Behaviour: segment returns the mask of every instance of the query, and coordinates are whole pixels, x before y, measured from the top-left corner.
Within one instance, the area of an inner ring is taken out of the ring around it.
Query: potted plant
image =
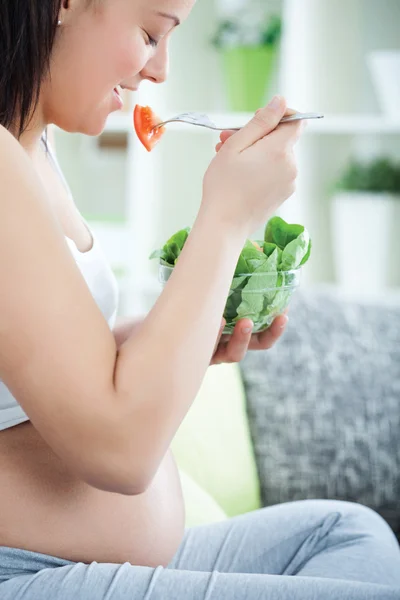
[[[400,285],[400,164],[386,157],[380,157],[367,162],[352,160],[336,184],[332,205],[332,230],[334,253],[334,261],[338,283],[347,290],[365,295],[374,295],[386,288]]]
[[[223,19],[219,24],[212,42],[221,54],[222,58],[229,105],[229,110],[236,111],[253,112],[265,104],[269,86],[276,61],[281,34],[282,24],[280,16],[267,14],[265,8],[253,9],[247,6],[247,9],[234,12],[230,16]]]

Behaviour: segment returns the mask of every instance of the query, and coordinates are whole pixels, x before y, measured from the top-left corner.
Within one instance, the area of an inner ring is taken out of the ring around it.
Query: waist
[[[166,454],[154,479],[145,493],[135,496],[125,496],[95,489],[75,477],[42,439],[29,421],[0,433],[0,518],[0,546],[16,548],[46,554],[75,562],[127,562],[149,566],[168,565],[178,547],[184,534],[184,507],[178,472],[171,451]]]

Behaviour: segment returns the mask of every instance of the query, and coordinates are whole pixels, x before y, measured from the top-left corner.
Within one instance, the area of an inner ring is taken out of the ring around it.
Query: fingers
[[[286,314],[282,314],[275,319],[271,325],[267,330],[257,334],[252,341],[250,348],[252,350],[259,350],[268,349],[272,348],[279,339],[283,334],[289,319]]]
[[[220,142],[216,145],[215,149],[217,153],[218,153],[226,141],[238,132],[235,130],[223,130],[220,135]],[[302,127],[298,127],[293,134],[293,138],[289,138],[293,146],[297,142],[301,135],[302,131]],[[296,109],[287,108],[284,116],[289,116],[299,111],[294,110]],[[255,115],[257,115],[264,110],[260,108],[256,111]],[[307,124],[303,120],[303,127]],[[294,122],[293,125],[298,123]]]
[[[287,109],[284,116],[289,116],[297,113],[298,111],[294,109],[288,108]]]
[[[224,130],[226,131],[222,131],[220,135],[220,139],[221,141],[217,144],[215,149],[217,153],[221,149],[225,142],[237,132],[233,130]]]
[[[233,135],[237,132],[234,130],[226,130],[221,132],[220,137],[221,142],[224,143]]]
[[[267,350],[274,346],[284,332],[289,319],[287,316],[288,308],[282,314],[275,319],[270,327],[265,331],[260,333],[252,334],[254,325],[250,318],[241,319],[236,325],[232,335],[224,335],[220,336],[219,342],[216,347],[211,364],[215,365],[223,363],[236,363],[241,361],[245,356],[248,350]]]
[[[300,138],[304,130],[306,125],[306,121],[292,121],[294,122],[283,123],[272,132],[268,137],[269,142],[273,141],[276,147],[293,148]]]
[[[246,354],[252,336],[253,322],[249,319],[241,319],[239,323],[235,326],[234,332],[230,335],[222,336],[219,348],[214,358],[215,364],[224,363],[233,363],[240,362]],[[247,333],[244,329],[248,329]]]
[[[285,99],[277,95],[268,106],[258,110],[250,122],[235,134],[229,141],[230,147],[238,152],[242,152],[270,133],[276,128],[287,109]]]

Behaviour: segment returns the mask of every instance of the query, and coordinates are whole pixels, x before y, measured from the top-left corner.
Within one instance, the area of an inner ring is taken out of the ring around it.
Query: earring
[[[61,19],[60,21],[59,19],[57,24],[59,27],[62,23]]]

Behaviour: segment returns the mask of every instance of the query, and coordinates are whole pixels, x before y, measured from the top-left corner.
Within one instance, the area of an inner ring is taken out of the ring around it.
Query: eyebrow
[[[179,18],[173,15],[163,12],[158,11],[157,14],[165,18],[171,19],[175,24],[175,26],[179,26],[181,22]]]

